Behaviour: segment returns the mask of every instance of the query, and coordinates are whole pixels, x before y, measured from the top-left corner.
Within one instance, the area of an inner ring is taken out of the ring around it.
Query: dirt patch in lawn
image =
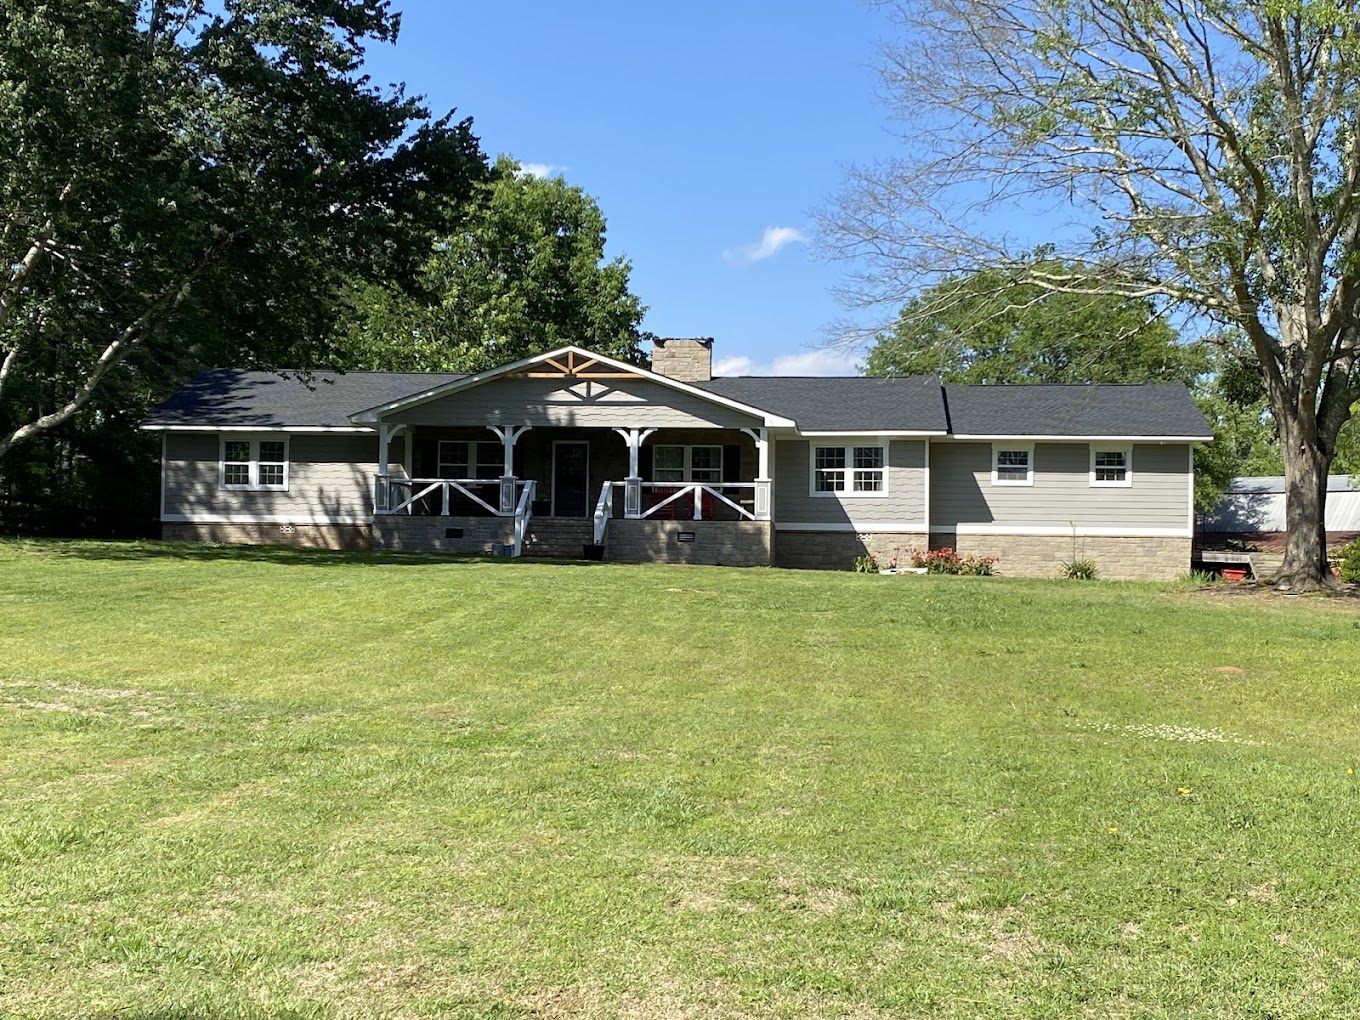
[[[1268,584],[1254,581],[1212,583],[1188,589],[1178,594],[1185,597],[1215,601],[1232,600],[1288,600],[1301,598],[1320,599],[1360,605],[1360,586],[1352,584],[1343,584],[1336,588],[1311,592],[1286,592],[1277,590]]]

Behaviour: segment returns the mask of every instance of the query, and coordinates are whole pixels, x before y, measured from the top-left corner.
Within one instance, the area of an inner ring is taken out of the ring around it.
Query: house
[[[203,372],[147,417],[142,427],[163,434],[161,517],[165,539],[298,544],[342,548],[581,555],[592,550],[611,560],[848,569],[866,551],[886,562],[903,550],[950,546],[965,554],[998,555],[1003,573],[1052,577],[1064,559],[1093,558],[1105,577],[1171,578],[1188,570],[1193,532],[1193,443],[1210,439],[1209,428],[1182,386],[945,386],[932,377],[866,378],[711,377],[712,340],[657,340],[650,370],[571,346],[473,375],[356,373],[317,376],[307,382],[273,373],[226,370]]]
[[[1232,479],[1223,497],[1215,508],[1203,516],[1198,527],[1200,538],[1206,547],[1222,546],[1228,539],[1240,539],[1267,547],[1283,547],[1286,528],[1285,501],[1285,480],[1283,476],[1247,476]],[[1328,477],[1324,524],[1329,545],[1343,544],[1360,532],[1360,476],[1334,475]]]

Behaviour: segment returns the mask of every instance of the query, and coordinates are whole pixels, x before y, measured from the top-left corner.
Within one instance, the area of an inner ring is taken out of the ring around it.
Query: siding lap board
[[[222,489],[219,484],[220,436],[215,433],[167,433],[165,439],[165,515],[286,515],[301,518],[369,518],[372,514],[372,489],[377,457],[377,437],[369,434],[294,434],[289,437],[289,486],[286,491]]]
[[[925,482],[925,444],[919,440],[889,442],[887,474],[888,495],[881,497],[811,496],[810,456],[812,444],[808,441],[779,440],[774,445],[774,518],[777,523],[844,524],[872,526],[878,523],[924,522]],[[838,445],[840,440],[818,440],[817,445]]]
[[[992,444],[988,442],[939,441],[931,444],[931,529],[948,530],[959,524],[1011,526],[1061,526],[1143,529],[1188,527],[1188,456],[1186,444],[1133,444],[1132,457],[1133,484],[1128,487],[1092,487],[1089,482],[1090,456],[1088,443],[1035,443],[1033,486],[991,484]]]
[[[763,425],[762,419],[648,380],[630,379],[601,381],[513,378],[496,380],[392,413],[388,420],[417,425],[496,424],[609,428],[654,427],[677,428],[712,427],[747,427]]]

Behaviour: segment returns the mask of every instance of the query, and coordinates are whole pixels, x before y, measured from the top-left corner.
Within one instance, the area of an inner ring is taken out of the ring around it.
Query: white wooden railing
[[[624,516],[633,519],[645,519],[670,506],[674,515],[680,508],[679,502],[690,496],[689,519],[704,520],[704,502],[706,496],[731,508],[742,520],[769,520],[770,481],[699,483],[687,482],[607,482],[603,484],[595,515],[597,536],[602,534],[602,512],[607,502],[609,510],[604,519],[612,516],[614,487],[622,487],[624,491]],[[644,495],[648,493],[661,497],[648,505]],[[748,493],[751,498],[743,499]]]
[[[500,481],[474,478],[448,479],[408,478],[403,476],[377,475],[376,479],[375,508],[378,514],[415,514],[417,506],[434,493],[439,493],[441,515],[449,516],[452,493],[458,492],[496,516],[510,516],[472,490],[494,488],[493,498],[499,499]]]
[[[603,544],[608,523],[613,514],[614,486],[619,483],[605,482],[602,486],[601,492],[595,508],[594,519],[593,541],[596,546]]]
[[[515,510],[513,540],[513,555],[518,558],[521,554],[529,523],[532,518],[532,504],[535,497],[536,485],[535,480],[527,480],[524,485]]]

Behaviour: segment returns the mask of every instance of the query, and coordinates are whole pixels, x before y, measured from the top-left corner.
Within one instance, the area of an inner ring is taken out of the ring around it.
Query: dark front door
[[[573,517],[586,517],[590,509],[589,496],[589,444],[585,442],[557,441],[553,447],[553,480],[552,489],[553,505],[552,516]]]

